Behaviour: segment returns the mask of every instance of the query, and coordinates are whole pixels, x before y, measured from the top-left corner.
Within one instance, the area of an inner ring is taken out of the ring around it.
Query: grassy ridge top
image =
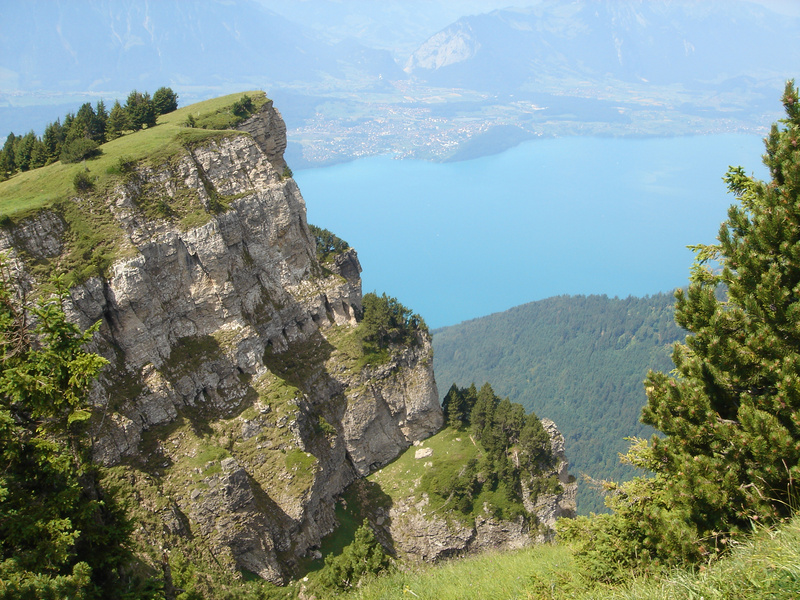
[[[15,175],[6,181],[0,183],[0,214],[16,221],[42,209],[51,207],[59,201],[74,195],[73,180],[75,174],[86,169],[95,180],[96,187],[103,188],[115,174],[115,167],[122,159],[133,162],[142,161],[158,164],[179,152],[187,145],[193,145],[221,135],[220,131],[234,127],[240,119],[231,110],[234,103],[245,95],[251,96],[257,109],[267,101],[265,93],[260,90],[233,94],[189,105],[159,117],[156,126],[126,135],[101,145],[99,156],[78,164],[64,164],[58,161],[50,165]],[[190,128],[185,125],[190,114],[195,118],[196,128]]]

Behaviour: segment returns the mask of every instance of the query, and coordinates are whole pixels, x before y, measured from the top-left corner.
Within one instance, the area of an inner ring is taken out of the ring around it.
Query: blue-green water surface
[[[561,138],[530,141],[500,154],[463,162],[441,164],[376,156],[330,167],[297,171],[295,176],[306,202],[309,222],[333,231],[357,250],[362,265],[363,291],[387,292],[423,316],[431,327],[441,327],[547,297],[562,294],[643,295],[676,288],[686,281],[693,258],[686,245],[713,242],[733,197],[727,193],[722,178],[729,165],[739,165],[763,178],[767,174],[760,161],[764,143],[758,135],[725,135],[641,139],[619,138]]]

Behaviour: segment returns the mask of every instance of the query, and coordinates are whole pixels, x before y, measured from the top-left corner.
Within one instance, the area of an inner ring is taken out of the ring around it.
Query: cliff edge
[[[414,442],[435,433],[442,423],[427,331],[418,332],[415,343],[392,348],[386,363],[363,365],[355,332],[362,309],[359,259],[354,249],[345,250],[330,263],[319,262],[300,190],[284,168],[285,124],[269,100],[236,131],[222,131],[198,143],[185,143],[163,159],[134,161],[110,185],[72,197],[65,203],[33,212],[0,231],[0,245],[27,292],[36,294],[40,274],[66,263],[75,245],[74,211],[89,211],[115,234],[113,258],[97,268],[103,274],[80,278],[71,287],[68,315],[83,327],[102,322],[93,349],[111,362],[94,388],[93,456],[128,497],[141,525],[135,534],[152,568],[160,568],[162,551],[178,550],[199,564],[232,572],[248,572],[280,584],[301,557],[335,527],[334,500],[353,480],[382,466]]]

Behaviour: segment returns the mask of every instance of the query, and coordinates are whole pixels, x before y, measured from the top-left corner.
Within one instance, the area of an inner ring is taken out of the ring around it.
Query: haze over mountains
[[[724,81],[732,82],[743,77],[764,81],[782,77],[793,68],[800,53],[794,19],[779,19],[762,6],[746,2],[710,2],[680,3],[648,2],[597,2],[587,1],[568,3],[550,0],[529,8],[497,10],[490,13],[464,17],[427,40],[409,59],[406,71],[433,84],[499,91],[535,90],[537,85],[553,77],[583,80],[615,79],[622,83],[679,84],[689,88],[709,88]],[[777,40],[795,41],[787,53],[774,54]]]
[[[120,0],[76,2],[38,1],[6,4],[0,33],[0,131],[38,130],[65,111],[90,98],[112,101],[134,87],[148,91],[167,84],[177,91],[184,103],[236,90],[259,88],[266,90],[286,116],[292,148],[288,157],[296,168],[390,152],[418,158],[468,158],[476,153],[457,154],[471,140],[485,138],[489,153],[531,137],[574,134],[678,134],[729,131],[760,132],[777,117],[773,99],[800,60],[800,18],[748,2],[543,1],[526,8],[502,8],[499,1],[439,2],[279,2],[271,0],[129,2]]]

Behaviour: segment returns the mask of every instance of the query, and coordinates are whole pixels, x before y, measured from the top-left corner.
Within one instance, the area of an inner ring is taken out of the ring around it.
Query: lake
[[[639,139],[571,137],[530,141],[497,155],[456,163],[436,163],[375,157],[323,168],[299,170],[294,174],[307,204],[308,222],[331,230],[357,250],[362,264],[363,291],[385,292],[422,315],[431,328],[449,325],[550,296],[564,294],[645,295],[678,287],[686,281],[693,256],[686,245],[714,242],[729,205],[734,201],[721,180],[729,165],[738,165],[764,179],[767,173],[762,164],[763,142],[760,136],[727,134],[707,136]]]

